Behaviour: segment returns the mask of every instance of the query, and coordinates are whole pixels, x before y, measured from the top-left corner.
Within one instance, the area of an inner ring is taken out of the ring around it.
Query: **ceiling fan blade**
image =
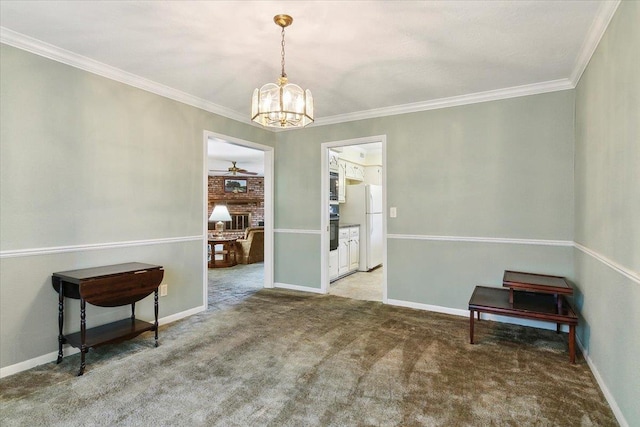
[[[221,170],[209,170],[209,172],[227,176],[248,175],[260,175],[256,172],[251,172],[245,169],[237,167],[235,161],[232,161],[232,166],[227,169]]]

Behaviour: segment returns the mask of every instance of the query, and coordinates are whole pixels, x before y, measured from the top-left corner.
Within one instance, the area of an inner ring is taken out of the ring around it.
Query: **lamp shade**
[[[213,210],[211,216],[209,217],[209,221],[231,221],[232,219],[230,215],[226,205],[216,205]]]

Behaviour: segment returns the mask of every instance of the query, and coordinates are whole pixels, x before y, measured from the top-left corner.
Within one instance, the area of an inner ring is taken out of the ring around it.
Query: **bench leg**
[[[474,311],[472,310],[470,310],[470,344],[474,344]],[[478,314],[479,316],[479,311]]]
[[[575,365],[575,325],[569,325],[569,348],[570,362]]]

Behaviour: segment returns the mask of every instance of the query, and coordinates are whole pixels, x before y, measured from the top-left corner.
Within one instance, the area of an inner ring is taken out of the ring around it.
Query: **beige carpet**
[[[68,357],[59,365],[49,364],[0,380],[1,426],[139,425],[144,426],[347,426],[503,426],[610,426],[618,424],[582,357],[575,366],[568,363],[565,334],[484,321],[476,326],[477,345],[468,344],[468,321],[463,318],[326,295],[314,295],[282,290],[263,290],[244,293],[233,302],[231,297],[224,305],[160,329],[160,347],[154,348],[150,334],[120,345],[100,348],[89,353],[86,375],[76,378],[79,355]]]

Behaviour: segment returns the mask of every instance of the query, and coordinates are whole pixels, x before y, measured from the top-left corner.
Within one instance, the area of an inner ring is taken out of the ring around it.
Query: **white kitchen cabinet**
[[[345,161],[345,173],[346,179],[357,181],[364,181],[364,168],[357,164],[353,163],[349,161]]]
[[[353,170],[352,163],[348,161],[342,160],[343,164],[344,162],[345,172],[345,177],[348,179],[352,179],[354,174]]]
[[[338,258],[338,275],[340,276],[345,274],[349,272],[350,263],[349,236],[349,228],[340,228],[339,235]]]
[[[335,152],[336,151],[329,150],[329,157],[328,161],[329,165],[329,170],[337,172],[338,170],[339,153]]]
[[[330,251],[329,258],[329,280],[331,281],[335,279],[339,276],[338,261],[338,250],[332,250],[334,251]]]
[[[366,166],[364,172],[364,182],[367,184],[382,185],[382,166]]]
[[[346,203],[346,185],[359,183],[365,181],[365,167],[347,160],[339,159],[338,162],[338,199],[339,203]]]
[[[359,266],[359,260],[360,256],[359,249],[359,227],[355,226],[349,228],[349,257],[350,261],[349,266],[349,271],[354,271],[358,270]]]
[[[359,252],[359,226],[353,226],[349,227],[342,227],[339,231],[339,242],[338,249],[330,253],[330,280],[334,280],[336,277],[340,277],[358,270],[360,253]],[[334,276],[331,270],[332,266],[333,266],[331,256],[335,256],[336,258],[337,271]]]
[[[338,183],[338,202],[343,204],[346,200],[346,161],[339,159],[338,162],[338,172],[339,176]]]
[[[363,181],[364,179],[364,173],[365,175],[364,167],[360,165],[356,164],[355,163],[353,167],[354,169],[354,179],[358,181]]]

